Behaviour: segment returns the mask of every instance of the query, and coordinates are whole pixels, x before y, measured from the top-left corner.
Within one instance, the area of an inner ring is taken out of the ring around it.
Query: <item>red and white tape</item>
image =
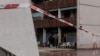
[[[75,28],[83,31],[87,33],[92,35],[93,37],[92,40],[93,38],[93,49],[96,49],[97,47],[96,38],[94,36],[99,37],[100,37],[100,35],[93,33],[81,28],[76,27],[76,26],[69,22],[62,19],[60,19],[57,17],[41,9],[33,5],[31,5],[30,8],[43,14],[52,18],[54,18],[54,19],[66,24]]]
[[[57,17],[39,8],[34,5],[28,4],[9,4],[5,5],[0,5],[0,9],[9,9],[22,8],[30,8],[43,14],[50,17],[55,19],[68,25],[83,31],[92,35],[95,35],[96,37],[100,37],[100,35],[96,34],[95,34],[84,29],[79,28],[74,25],[71,23],[62,19],[60,19]]]
[[[54,18],[54,19],[66,24],[75,28],[83,31],[97,37],[100,37],[100,35],[93,33],[81,28],[76,27],[76,26],[69,22],[62,19],[60,19],[57,17],[39,8],[34,5],[28,4],[8,4],[6,5],[0,5],[0,9],[10,9],[23,8],[30,8],[43,14],[49,17]],[[97,46],[96,42],[94,42],[93,47]]]
[[[41,9],[33,5],[29,7],[32,8],[32,9],[41,13],[45,15],[55,19],[68,25],[78,29],[83,31],[92,35],[95,35],[96,37],[100,37],[98,34],[93,33],[81,28],[76,27],[76,26],[69,22],[62,19],[60,19],[57,17],[45,11],[44,11]]]

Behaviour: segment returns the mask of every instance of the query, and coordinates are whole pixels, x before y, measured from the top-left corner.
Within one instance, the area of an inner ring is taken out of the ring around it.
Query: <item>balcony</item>
[[[65,27],[70,25],[67,25],[61,22],[54,19],[45,19],[43,20],[34,20],[34,24],[35,28],[44,28],[57,27]],[[64,18],[64,20],[65,20],[72,23],[72,24],[76,25],[76,18]]]
[[[77,2],[77,0],[54,0],[52,1],[44,2],[40,4],[35,4],[36,6],[42,9],[47,10],[55,9],[60,8],[68,7],[72,6],[76,6]]]

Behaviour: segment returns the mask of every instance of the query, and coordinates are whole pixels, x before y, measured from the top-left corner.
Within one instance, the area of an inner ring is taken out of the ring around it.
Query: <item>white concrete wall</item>
[[[94,33],[99,34],[100,36],[100,21],[99,23],[100,19],[100,6],[99,8],[100,4],[100,0],[78,0],[78,24],[77,22],[78,27],[81,26],[82,26],[82,28]],[[93,36],[90,34],[88,34],[82,31],[78,30],[77,34],[78,32],[77,39],[77,47],[80,48],[93,48]],[[100,40],[99,42],[100,38],[100,37],[97,37],[95,36],[97,44],[97,47],[100,48]]]
[[[32,17],[31,12],[29,8],[20,8],[16,9],[0,9],[0,47],[1,47],[9,51],[17,56],[39,56],[38,51],[36,40],[36,38],[34,28]],[[11,3],[9,4],[14,3],[12,4],[16,3],[20,4],[21,3],[29,3],[29,0],[0,0],[0,4],[4,4]]]
[[[17,4],[24,3],[30,3],[30,0],[0,0],[0,4],[10,4],[19,3]]]

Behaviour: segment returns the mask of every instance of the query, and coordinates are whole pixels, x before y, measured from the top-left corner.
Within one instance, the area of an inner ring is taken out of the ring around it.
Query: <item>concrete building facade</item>
[[[95,34],[100,35],[99,33],[100,33],[99,29],[100,25],[99,20],[100,16],[98,15],[100,14],[99,11],[99,3],[100,1],[98,0],[43,0],[39,1],[37,0],[33,0],[34,4],[38,7],[46,11],[47,11],[52,14],[59,17],[60,18],[66,20],[75,25],[79,28],[85,29],[86,30]],[[53,19],[43,15],[44,14],[40,14],[34,11],[33,14],[34,21],[35,27],[37,34],[37,38],[39,42],[40,40],[40,43],[45,44],[48,40],[49,36],[53,34],[54,32],[54,34],[58,34],[58,44],[61,43],[67,42],[74,43],[72,42],[76,43],[76,47],[79,49],[83,49],[82,48],[86,49],[90,49],[94,48],[94,45],[98,47],[96,48],[100,48],[99,45],[100,47],[99,41],[100,43],[99,38],[99,37],[85,32],[81,30],[77,29],[74,28],[69,26],[57,21],[57,22]],[[35,16],[38,15],[40,16]],[[63,40],[66,39],[65,41]]]
[[[81,29],[82,28],[96,34],[100,36],[100,32],[99,27],[100,29],[100,24],[99,19],[100,21],[99,17],[100,19],[100,10],[99,12],[100,8],[100,1],[98,0],[78,0],[78,5],[77,3],[78,8],[77,12],[78,10],[78,17],[77,15],[78,19],[78,20],[77,24],[79,28],[81,25]],[[78,48],[93,48],[94,42],[96,42],[97,46],[97,48],[100,48],[100,40],[99,42],[100,38],[100,37],[94,35],[94,36],[91,34],[87,33],[83,31],[77,30],[77,35],[78,33],[77,40],[77,44]]]
[[[58,21],[54,20],[54,19],[44,15],[38,12],[34,11],[33,10],[33,14],[32,12],[35,28],[36,30],[37,40],[40,44],[40,46],[47,46],[49,41],[49,37],[51,36],[58,35],[58,42],[57,44],[59,45],[65,43],[70,42],[73,47],[77,46],[75,44],[77,39],[76,36],[76,30],[75,28],[70,26]],[[57,17],[68,21],[74,24],[75,25],[76,25],[77,19],[76,20],[77,13],[76,15],[77,10],[76,3],[77,5],[77,1],[75,0],[40,0],[42,1],[38,0],[32,0],[35,6],[36,6],[46,11],[47,11],[52,14],[56,16],[59,16]]]

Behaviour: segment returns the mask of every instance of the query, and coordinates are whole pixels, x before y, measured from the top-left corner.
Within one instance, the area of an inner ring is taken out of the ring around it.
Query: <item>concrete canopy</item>
[[[38,51],[36,40],[36,38],[34,28],[32,17],[30,8],[18,8],[16,9],[0,9],[0,47],[1,47],[7,50],[17,56],[39,56]],[[25,3],[29,3],[29,0],[0,0],[0,4],[18,4]]]

